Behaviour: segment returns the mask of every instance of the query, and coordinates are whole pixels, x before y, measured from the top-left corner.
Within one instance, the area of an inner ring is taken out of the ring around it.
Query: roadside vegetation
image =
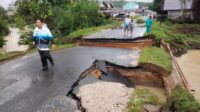
[[[26,53],[22,52],[16,52],[6,53],[0,52],[0,62],[7,60],[12,59],[18,56],[24,55]]]
[[[143,112],[144,110],[144,106],[150,104],[155,106],[159,106],[159,110],[169,112],[167,111],[174,112],[199,112],[200,108],[200,103],[195,99],[193,95],[189,93],[185,90],[179,85],[176,86],[176,87],[168,97],[167,100],[167,102],[163,103],[160,102],[158,97],[152,93],[147,89],[135,89],[129,102],[125,111],[126,112]]]
[[[4,43],[5,45],[5,41],[3,37],[9,34],[8,23],[7,19],[8,21],[8,18],[6,14],[6,10],[2,7],[0,5],[0,48],[3,47]]]
[[[146,22],[142,19],[141,18],[139,15],[134,15],[136,16],[131,16],[131,20],[132,19],[136,21],[136,23],[141,24],[145,23]]]
[[[172,92],[170,96],[168,98],[168,102],[169,110],[173,112],[199,112],[200,108],[200,103],[195,99],[193,95],[189,93],[185,90],[179,85],[172,91]]]
[[[142,112],[143,110],[144,105],[147,104],[159,105],[161,104],[158,97],[152,93],[147,89],[135,89],[129,102],[126,110],[124,111],[129,112]]]
[[[154,21],[152,28],[152,30],[151,34],[153,34],[156,38],[158,40],[163,40],[171,45],[172,49],[173,49],[173,53],[178,56],[184,53],[189,49],[196,49],[200,48],[200,24],[186,24],[188,23],[183,24],[175,23],[169,20],[162,22],[161,26],[160,23],[158,21]]]
[[[148,47],[150,48],[146,48],[142,50],[139,60],[139,63],[149,63],[154,64],[161,67],[166,70],[166,71],[171,72],[173,67],[172,66],[171,58],[170,56],[164,49],[156,47]]]
[[[140,18],[140,16],[138,15],[134,15],[136,16],[131,16],[131,19],[136,20]]]
[[[141,24],[145,23],[146,22],[142,19],[140,18],[136,20],[136,23]]]
[[[50,29],[57,40],[61,39],[60,41],[64,40],[60,38],[67,38],[70,36],[66,36],[70,34],[73,35],[75,34],[71,32],[87,31],[87,28],[97,27],[103,25],[109,24],[113,22],[112,21],[108,19],[105,18],[100,12],[98,2],[87,0],[83,0],[63,1],[51,1],[41,0],[39,3],[38,0],[33,0],[29,1],[25,0],[17,0],[16,5],[18,7],[16,15],[16,23],[18,27],[30,25],[35,23],[36,18],[41,18],[45,20],[46,23]]]

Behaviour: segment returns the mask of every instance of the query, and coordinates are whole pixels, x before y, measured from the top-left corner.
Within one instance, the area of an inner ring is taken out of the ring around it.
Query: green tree
[[[154,0],[152,4],[150,5],[150,9],[154,11],[159,12],[160,11],[163,4],[163,0]]]
[[[82,28],[86,27],[95,26],[101,25],[104,21],[103,21],[104,19],[101,15],[99,11],[99,7],[97,3],[92,1],[90,1],[84,0],[86,1],[82,1],[76,4],[72,7],[72,12],[74,16],[75,21],[74,24],[76,28]]]
[[[0,47],[2,47],[3,46],[5,42],[3,36],[7,35],[9,32],[8,26],[7,23],[8,18],[6,12],[6,10],[2,7],[0,5]]]
[[[26,21],[27,22],[31,22],[31,23],[37,18],[47,19],[47,18],[52,16],[52,6],[49,2],[45,2],[38,0],[17,0],[16,5],[18,7],[17,10],[17,14],[21,16],[23,16]]]

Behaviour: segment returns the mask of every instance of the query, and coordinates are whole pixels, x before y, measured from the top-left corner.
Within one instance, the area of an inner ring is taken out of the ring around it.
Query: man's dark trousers
[[[40,55],[43,68],[48,68],[48,65],[47,60],[49,60],[52,65],[54,65],[53,58],[52,58],[49,50],[45,51],[43,51],[39,50],[39,53]]]

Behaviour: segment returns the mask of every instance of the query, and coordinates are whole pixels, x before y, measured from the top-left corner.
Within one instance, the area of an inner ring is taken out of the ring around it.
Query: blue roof
[[[128,2],[130,3],[126,3],[123,7],[124,10],[129,10],[138,9],[139,7],[139,5],[133,2]]]

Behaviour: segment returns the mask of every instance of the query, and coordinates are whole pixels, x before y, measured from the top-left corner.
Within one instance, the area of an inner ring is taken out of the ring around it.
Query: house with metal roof
[[[186,3],[184,4],[180,1],[182,0],[164,0],[163,11],[166,13],[169,18],[176,19],[182,16],[183,12],[182,9],[186,10],[185,11],[186,17],[188,18],[192,18],[192,14],[191,10],[192,8],[192,4],[193,0],[186,0]]]

